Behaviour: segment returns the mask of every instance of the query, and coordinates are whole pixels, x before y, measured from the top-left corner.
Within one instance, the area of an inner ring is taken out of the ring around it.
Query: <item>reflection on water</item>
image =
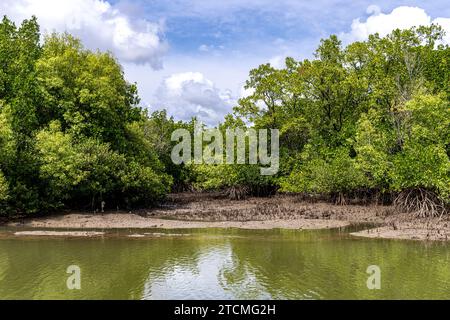
[[[450,298],[450,245],[443,243],[428,243],[350,238],[345,231],[304,231],[282,230],[264,231],[212,230],[187,230],[188,236],[176,236],[141,238],[114,237],[101,239],[17,239],[5,238],[0,240],[0,299],[235,299],[393,299]],[[69,265],[78,265],[81,269],[81,290],[68,290],[66,286],[67,277],[66,270]],[[365,271],[369,265],[378,265],[381,269],[381,290],[368,290],[366,284],[368,275]]]

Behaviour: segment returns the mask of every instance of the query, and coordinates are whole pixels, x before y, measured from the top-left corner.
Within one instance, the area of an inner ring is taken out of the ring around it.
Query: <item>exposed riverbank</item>
[[[358,232],[352,233],[352,236],[372,238],[397,239],[409,240],[438,241],[446,241],[450,240],[450,222],[448,217],[434,218],[416,218],[412,215],[403,213],[401,214],[397,214],[387,217],[379,227]]]
[[[234,201],[217,194],[200,194],[184,193],[170,196],[167,202],[159,208],[132,212],[119,212],[91,213],[73,212],[62,215],[28,219],[8,223],[9,226],[32,228],[71,229],[111,229],[130,228],[143,229],[156,228],[163,229],[218,228],[267,229],[281,228],[286,229],[319,229],[343,227],[357,223],[370,223],[379,225],[378,228],[363,231],[352,234],[361,237],[424,240],[450,240],[450,223],[447,219],[421,219],[415,218],[410,214],[399,214],[390,206],[370,206],[354,205],[340,206],[327,203],[315,203],[306,201],[296,196],[281,195],[269,198],[249,198],[245,200]]]
[[[198,221],[170,220],[154,218],[145,218],[135,214],[119,213],[111,213],[102,215],[70,214],[58,217],[53,217],[34,219],[21,223],[11,223],[10,226],[20,226],[36,228],[52,228],[94,229],[120,229],[124,228],[137,229],[148,229],[152,228],[165,229],[184,229],[207,228],[230,228],[253,229],[272,229],[276,228],[289,229],[318,229],[342,227],[349,225],[347,221],[329,220],[309,220],[305,219],[289,220],[282,220],[278,219],[258,221]]]

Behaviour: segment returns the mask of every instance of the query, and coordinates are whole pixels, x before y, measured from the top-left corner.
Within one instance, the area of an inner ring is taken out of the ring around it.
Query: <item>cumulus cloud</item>
[[[188,120],[195,116],[199,120],[208,125],[213,126],[220,122],[227,113],[231,112],[236,100],[233,96],[231,90],[219,90],[212,81],[206,78],[202,73],[196,72],[187,72],[174,74],[166,78],[162,83],[156,95],[157,99],[157,108],[166,108],[169,114],[177,119]]]
[[[162,57],[167,50],[168,46],[163,36],[163,22],[153,22],[143,19],[135,19],[103,0],[2,0],[0,4],[0,15],[6,15],[17,23],[34,15],[38,18],[42,31],[47,32],[62,32],[66,31],[82,39],[88,48],[112,51],[121,61],[143,64],[148,63],[155,69],[162,68]]]
[[[433,19],[428,15],[424,9],[417,7],[400,6],[394,9],[389,13],[382,13],[379,7],[373,5],[368,7],[367,12],[370,16],[363,23],[360,18],[353,20],[350,32],[341,35],[345,42],[349,43],[355,41],[359,41],[367,39],[370,34],[378,33],[382,36],[385,36],[395,29],[407,29],[416,26],[427,26],[433,23],[441,25],[445,29],[447,34],[444,39],[444,42],[450,44],[450,18],[445,18],[441,17]]]

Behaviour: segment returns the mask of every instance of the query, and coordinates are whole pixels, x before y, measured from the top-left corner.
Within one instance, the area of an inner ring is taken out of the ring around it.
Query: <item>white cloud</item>
[[[285,63],[286,57],[287,56],[289,55],[277,55],[269,60],[270,65],[274,68],[277,69],[281,69],[285,67]]]
[[[207,55],[214,55],[219,57],[222,56],[225,46],[223,45],[209,45],[203,44],[198,47],[198,51],[202,54]]]
[[[82,39],[87,47],[93,49],[110,50],[123,62],[148,63],[155,69],[162,68],[162,57],[169,47],[163,37],[163,22],[153,22],[143,19],[135,19],[103,0],[2,0],[0,4],[0,15],[6,15],[17,23],[34,15],[38,18],[42,31],[47,32],[55,31],[60,32],[66,31]]]
[[[443,39],[443,42],[450,45],[450,18],[437,18],[433,20],[433,23],[438,24],[443,27],[443,28],[446,32],[446,34]]]
[[[342,39],[347,43],[358,41],[366,40],[370,34],[378,33],[382,36],[385,36],[395,29],[408,29],[414,26],[427,26],[433,23],[441,25],[448,33],[443,42],[450,43],[450,18],[437,18],[433,20],[426,12],[423,8],[415,7],[401,6],[392,10],[392,12],[386,14],[381,12],[380,8],[376,6],[369,6],[366,12],[370,15],[365,22],[362,22],[360,18],[353,20],[350,32],[341,35]]]
[[[379,6],[375,5],[371,5],[367,7],[366,13],[370,15],[377,15],[381,13],[381,8]]]
[[[210,49],[211,48],[207,45],[203,44],[199,46],[198,50],[202,52],[208,52]]]
[[[223,120],[223,118],[227,113],[231,112],[236,100],[233,96],[231,90],[219,90],[212,81],[206,78],[202,73],[196,72],[186,72],[171,75],[164,80],[157,91],[157,108],[163,108],[167,109],[169,115],[173,116],[177,119],[188,120],[195,116],[201,121],[208,125],[212,126]]]
[[[245,86],[242,86],[240,92],[240,98],[246,98],[254,94],[255,93],[255,89],[251,88],[245,88]]]

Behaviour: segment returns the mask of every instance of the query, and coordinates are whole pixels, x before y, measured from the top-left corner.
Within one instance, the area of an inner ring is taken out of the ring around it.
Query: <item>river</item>
[[[99,238],[29,238],[6,236],[0,237],[0,299],[450,299],[450,245],[443,242],[426,242],[356,238],[349,235],[350,228],[334,230],[305,231],[295,230],[255,230],[221,229],[169,230],[109,231],[107,236]],[[70,265],[79,266],[81,290],[69,290],[65,282],[72,275],[65,272]],[[380,289],[368,289],[367,280],[370,275],[366,272],[369,265],[380,266]],[[128,236],[136,232],[149,234],[142,238],[132,238]],[[12,229],[1,229],[0,234],[12,234]]]

